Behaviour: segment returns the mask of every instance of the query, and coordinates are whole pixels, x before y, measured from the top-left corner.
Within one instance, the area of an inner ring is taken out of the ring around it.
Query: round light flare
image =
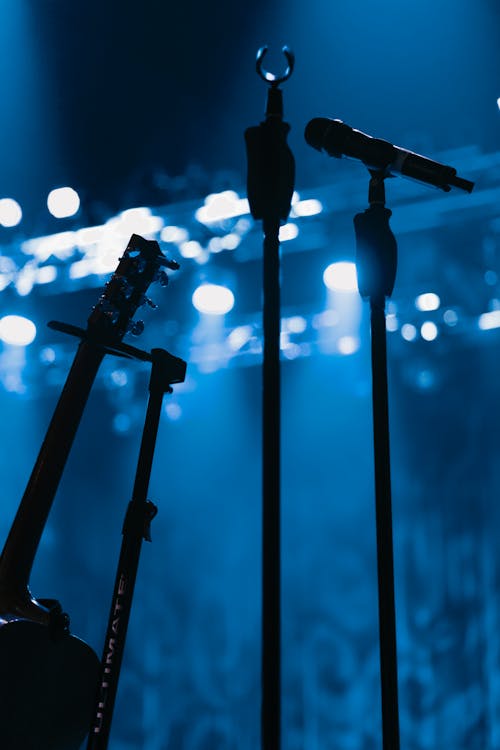
[[[426,341],[432,341],[436,339],[438,335],[438,329],[435,323],[431,321],[427,321],[422,324],[420,331],[422,338]]]
[[[417,328],[412,324],[408,323],[401,326],[401,334],[403,338],[407,341],[414,341],[417,335]]]
[[[200,313],[210,315],[223,315],[229,312],[233,308],[235,300],[233,292],[225,286],[207,283],[205,283],[196,288],[192,296],[192,302],[194,306]]]
[[[342,355],[351,355],[357,352],[360,348],[360,341],[357,337],[351,336],[341,336],[337,342],[338,350]]]
[[[330,264],[325,270],[323,274],[323,280],[327,288],[333,291],[355,292],[358,291],[358,287],[356,265],[352,262],[342,261]]]
[[[13,227],[18,225],[22,218],[22,211],[20,205],[14,199],[8,198],[0,199],[0,224],[5,227]]]
[[[36,325],[30,320],[22,316],[14,315],[8,315],[0,318],[0,339],[7,344],[17,346],[27,346],[33,342],[36,336]]]
[[[440,298],[437,294],[432,292],[427,292],[429,293],[424,293],[418,296],[415,301],[415,305],[417,309],[424,312],[428,312],[433,311],[439,309],[441,303]]]
[[[47,200],[47,206],[50,213],[56,218],[65,218],[70,217],[76,214],[80,207],[80,199],[78,194],[72,187],[62,187],[52,190],[49,194]]]

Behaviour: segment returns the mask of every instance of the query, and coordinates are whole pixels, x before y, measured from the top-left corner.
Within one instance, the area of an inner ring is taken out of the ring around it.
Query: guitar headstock
[[[152,308],[157,306],[145,295],[151,283],[158,280],[163,286],[169,281],[164,268],[176,270],[180,264],[168,259],[161,251],[158,242],[145,239],[133,233],[113,275],[107,283],[99,300],[88,319],[87,328],[95,338],[104,337],[113,341],[120,341],[127,332],[141,333],[144,326],[141,321],[133,322],[133,317],[140,306],[148,303]]]

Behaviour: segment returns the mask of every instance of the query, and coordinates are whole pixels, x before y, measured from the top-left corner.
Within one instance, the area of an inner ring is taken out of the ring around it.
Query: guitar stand
[[[187,363],[161,349],[153,349],[150,354],[140,359],[151,359],[152,368],[149,386],[149,398],[136,473],[133,494],[126,513],[122,531],[123,536],[102,657],[100,679],[91,727],[86,750],[103,750],[107,748],[124,648],[141,548],[143,540],[151,541],[150,528],[152,520],[157,513],[157,508],[147,497],[149,483],[164,393],[172,393],[172,384],[184,382]],[[126,351],[124,356],[130,356],[132,352]]]
[[[377,556],[379,627],[383,750],[400,750],[397,671],[396,627],[391,494],[387,368],[385,298],[391,295],[395,282],[397,263],[397,244],[389,225],[391,211],[385,207],[385,173],[370,170],[369,209],[353,218],[356,237],[356,261],[358,273],[358,284],[361,297],[369,299],[371,314],[371,348],[374,451]]]

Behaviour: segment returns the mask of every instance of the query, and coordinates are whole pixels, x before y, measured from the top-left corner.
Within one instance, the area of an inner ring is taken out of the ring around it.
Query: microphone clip
[[[359,291],[362,297],[382,302],[385,297],[391,297],[395,281],[397,268],[397,246],[396,239],[389,225],[389,220],[393,212],[385,207],[385,185],[384,181],[387,176],[385,171],[369,170],[371,175],[369,186],[369,208],[354,217],[354,225],[356,240],[356,261]]]

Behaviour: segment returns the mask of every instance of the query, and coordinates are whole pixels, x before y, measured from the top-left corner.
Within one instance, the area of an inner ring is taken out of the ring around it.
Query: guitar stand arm
[[[101,669],[94,711],[86,750],[107,750],[116,695],[141,548],[143,540],[151,541],[150,527],[158,509],[147,497],[151,471],[164,394],[172,391],[171,384],[185,381],[186,362],[161,349],[152,349],[150,357],[152,368],[149,386],[149,397],[132,497],[127,509],[122,530],[123,537],[117,569],[101,663]]]

